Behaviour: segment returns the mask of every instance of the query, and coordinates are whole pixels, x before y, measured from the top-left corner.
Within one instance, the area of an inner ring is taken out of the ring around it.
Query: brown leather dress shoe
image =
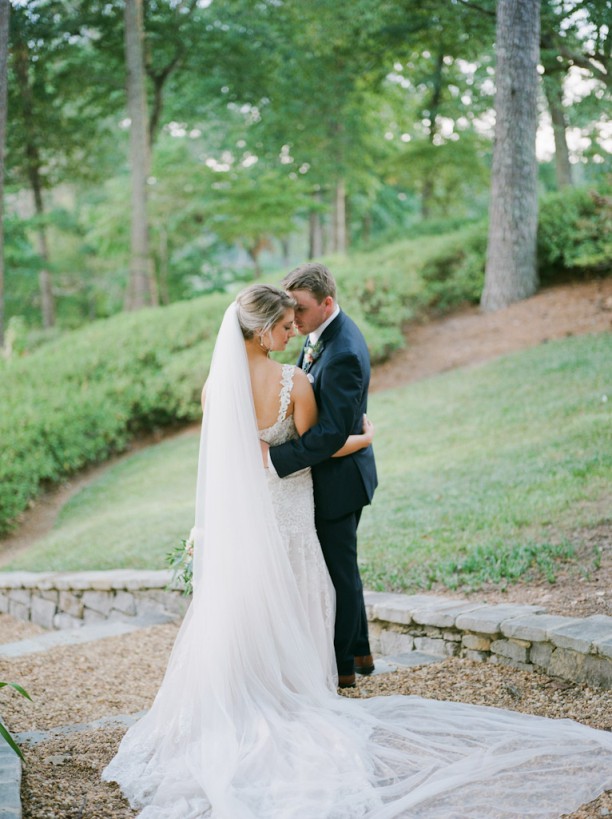
[[[359,656],[354,657],[355,669],[356,673],[363,675],[368,675],[372,673],[375,669],[373,658],[371,654],[367,655]]]
[[[353,674],[341,675],[338,676],[338,688],[348,688],[355,687],[356,682],[356,678],[355,673],[351,673]]]

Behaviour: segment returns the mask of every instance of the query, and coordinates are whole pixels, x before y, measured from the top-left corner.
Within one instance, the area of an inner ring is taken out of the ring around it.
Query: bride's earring
[[[268,356],[270,352],[270,348],[266,346],[263,340],[263,333],[259,335],[259,343],[261,348],[265,351]]]

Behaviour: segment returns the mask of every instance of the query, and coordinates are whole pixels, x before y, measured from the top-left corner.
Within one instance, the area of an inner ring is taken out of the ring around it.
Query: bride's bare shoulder
[[[312,385],[307,376],[299,367],[295,367],[293,381],[293,388],[292,393],[297,396],[308,395],[308,396],[313,394],[313,390]]]

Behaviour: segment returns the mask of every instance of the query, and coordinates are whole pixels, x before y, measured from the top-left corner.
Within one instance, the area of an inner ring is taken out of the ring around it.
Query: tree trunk
[[[368,212],[363,216],[362,223],[362,241],[367,244],[370,240],[372,231],[372,216],[370,212]]]
[[[37,167],[33,167],[30,175],[30,179],[34,197],[35,210],[40,222],[37,233],[38,252],[43,261],[43,266],[39,273],[39,286],[43,324],[46,329],[55,326],[55,308],[51,274],[50,269],[49,254],[46,230],[43,220],[44,216],[44,207],[42,193],[42,185],[39,172]]]
[[[334,196],[333,223],[333,252],[341,254],[345,254],[347,249],[346,212],[346,191],[344,178],[338,179],[335,187]]]
[[[535,148],[537,120],[537,100],[540,20],[539,16],[540,0],[498,0],[497,11],[496,119],[486,271],[481,306],[486,311],[496,310],[534,294],[538,285],[536,258],[537,215],[537,166]]]
[[[165,305],[170,304],[169,291],[169,259],[168,236],[167,229],[161,225],[159,232],[158,254],[159,254],[158,284],[160,302]]]
[[[147,207],[147,180],[149,172],[149,149],[143,49],[143,19],[142,0],[125,0],[125,48],[126,56],[128,112],[131,120],[130,133],[130,155],[132,190],[131,252],[129,282],[126,297],[126,309],[136,309],[157,303],[157,298],[149,249]]]
[[[328,253],[332,252],[332,225],[330,219],[322,220],[322,255],[328,255]]]
[[[55,309],[46,230],[43,222],[44,212],[44,205],[42,193],[43,183],[41,172],[41,161],[38,147],[32,136],[35,132],[33,103],[29,75],[29,50],[26,42],[19,42],[15,49],[14,58],[15,76],[19,87],[24,121],[26,126],[24,130],[25,150],[28,177],[34,200],[35,211],[39,219],[39,225],[37,230],[38,250],[43,262],[43,267],[39,274],[39,286],[43,327],[48,328],[55,325]]]
[[[255,279],[261,279],[262,271],[259,259],[260,254],[263,247],[259,241],[253,246],[247,248],[247,252],[253,263],[253,275]]]
[[[432,175],[430,170],[426,170],[423,182],[421,196],[421,219],[424,221],[430,217],[431,213],[431,202],[433,194],[433,188],[434,190]]]
[[[429,119],[430,123],[429,127],[428,138],[433,150],[434,150],[434,138],[437,132],[438,125],[437,120],[442,94],[442,77],[444,62],[444,54],[442,51],[437,54],[436,64],[434,72],[432,93],[429,111]],[[421,215],[423,220],[427,220],[431,214],[431,208],[434,189],[434,171],[429,163],[425,171],[425,175],[422,188],[421,203]]]
[[[146,73],[150,79],[153,87],[152,106],[148,129],[149,135],[149,145],[153,145],[159,133],[161,125],[161,118],[164,102],[164,88],[170,76],[183,62],[186,52],[185,40],[181,35],[181,25],[191,17],[198,5],[198,0],[189,0],[189,4],[181,3],[174,6],[175,22],[176,28],[174,32],[169,35],[174,45],[172,56],[167,64],[160,69],[156,70],[152,66],[149,53],[144,55],[144,64]]]
[[[282,251],[283,266],[288,268],[290,256],[290,237],[284,237],[280,239]]]
[[[309,245],[308,256],[309,260],[321,257],[323,254],[323,230],[320,210],[317,209],[310,212],[309,217]],[[315,191],[312,196],[318,206],[321,202],[321,195],[320,191]]]
[[[572,168],[569,158],[569,151],[566,138],[567,123],[562,99],[563,92],[560,74],[556,73],[546,73],[544,77],[544,89],[552,122],[555,148],[555,162],[557,185],[558,189],[573,185]]]
[[[4,294],[4,180],[6,127],[7,121],[7,63],[10,5],[9,0],[0,0],[0,349],[4,344],[5,311]]]

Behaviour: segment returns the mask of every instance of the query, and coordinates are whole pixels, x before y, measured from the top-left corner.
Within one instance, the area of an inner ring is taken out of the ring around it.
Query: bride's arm
[[[314,425],[318,419],[318,413],[313,390],[311,384],[301,370],[297,370],[294,379],[294,386],[292,392],[292,397],[294,404],[294,420],[299,436],[303,435],[305,431]],[[363,425],[363,433],[350,435],[344,445],[331,457],[342,457],[351,454],[372,444],[374,433],[374,425],[364,414]]]
[[[308,379],[301,369],[296,369],[291,397],[293,404],[293,413],[294,421],[298,434],[301,436],[309,429],[317,423],[318,417],[318,412],[313,389]]]
[[[332,457],[343,457],[351,454],[372,444],[374,433],[374,426],[364,413],[363,420],[363,433],[350,435],[342,448],[335,453]]]

